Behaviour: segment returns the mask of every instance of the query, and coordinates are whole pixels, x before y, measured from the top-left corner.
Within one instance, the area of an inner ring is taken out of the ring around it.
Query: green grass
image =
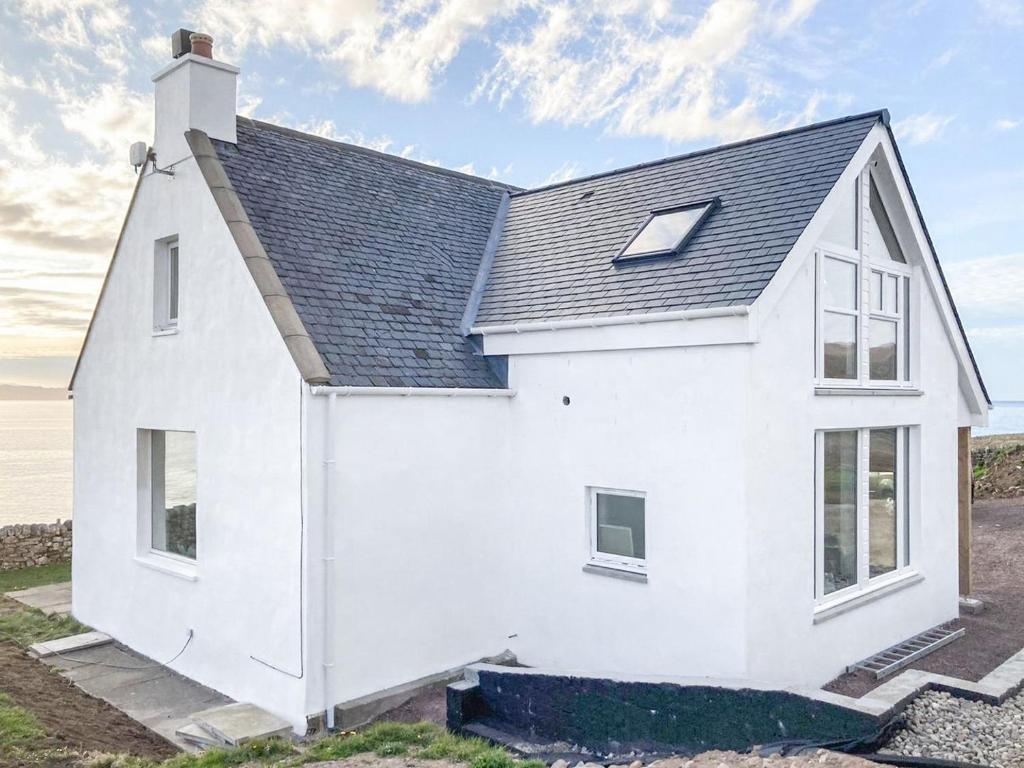
[[[25,745],[32,740],[42,738],[45,733],[32,713],[20,707],[16,706],[6,694],[0,693],[0,753],[12,747]]]
[[[69,581],[71,580],[71,563],[57,563],[9,571],[0,572],[0,593],[26,589],[33,587]]]
[[[10,641],[24,647],[36,643],[55,639],[88,631],[88,627],[67,616],[48,616],[41,611],[29,608],[23,608],[6,613],[0,613],[0,642]]]
[[[313,742],[301,751],[285,740],[275,739],[254,741],[237,748],[214,748],[200,754],[181,754],[161,763],[127,756],[98,756],[88,763],[89,768],[228,768],[245,765],[261,765],[279,768],[296,768],[309,763],[345,759],[361,754],[371,753],[383,758],[400,756],[409,759],[435,760],[440,759],[467,764],[472,768],[545,768],[544,763],[536,760],[519,761],[505,750],[495,747],[480,739],[455,736],[433,723],[408,724],[386,722],[377,724],[359,732],[330,735]]]

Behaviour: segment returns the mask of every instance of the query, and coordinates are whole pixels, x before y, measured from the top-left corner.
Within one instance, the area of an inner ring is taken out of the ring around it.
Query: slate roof
[[[459,326],[500,201],[508,186],[247,119],[238,118],[237,145],[213,141],[217,154],[284,286],[330,372],[333,386],[497,387],[502,385],[485,361],[459,333]]]
[[[475,322],[476,326],[583,318],[751,304],[766,286],[874,124],[888,116],[874,112],[512,195],[508,215]],[[721,203],[676,257],[645,262],[612,264],[616,255],[652,210],[707,200],[717,196]]]

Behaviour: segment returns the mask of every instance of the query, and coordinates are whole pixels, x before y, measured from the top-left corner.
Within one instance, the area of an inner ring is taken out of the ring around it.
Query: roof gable
[[[474,326],[566,320],[751,304],[765,288],[873,126],[885,117],[883,112],[873,112],[514,195]],[[615,256],[652,211],[704,201],[718,197],[719,206],[675,258],[635,263],[613,263]]]
[[[332,385],[366,386],[493,387],[501,385],[486,362],[458,330],[494,217],[506,186],[239,117],[237,145],[213,141],[217,155],[285,289],[328,369]]]

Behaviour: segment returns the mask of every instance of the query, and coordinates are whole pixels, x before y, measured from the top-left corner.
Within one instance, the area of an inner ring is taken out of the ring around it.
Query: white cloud
[[[959,52],[959,47],[953,47],[945,50],[929,62],[925,68],[926,73],[942,69],[949,65]]]
[[[76,51],[76,57],[85,52],[91,53],[100,65],[121,72],[125,70],[127,63],[127,49],[125,43],[130,27],[127,20],[129,16],[127,7],[118,0],[14,0],[14,9],[32,34],[40,40],[57,49]]]
[[[766,122],[759,113],[778,91],[776,86],[757,73],[759,66],[749,58],[756,57],[768,38],[789,32],[813,11],[814,3],[802,1],[762,5],[749,0],[714,0],[700,17],[675,14],[661,5],[603,6],[569,2],[547,5],[537,12],[537,20],[520,39],[498,42],[499,61],[482,79],[474,96],[506,106],[514,96],[521,98],[531,121],[568,124],[604,124],[610,133],[622,135],[650,135],[676,140],[743,138],[806,117],[806,112]]]
[[[998,25],[1015,27],[1024,25],[1024,3],[1019,0],[977,0],[984,16]]]
[[[899,139],[906,139],[909,144],[914,145],[931,142],[939,138],[947,126],[954,120],[956,116],[943,116],[929,112],[908,117],[895,123],[894,128],[895,135]]]
[[[565,162],[545,178],[538,186],[545,186],[560,183],[574,178],[580,176],[580,166],[574,162]]]
[[[336,68],[352,86],[373,88],[400,101],[415,102],[428,99],[435,82],[470,36],[482,33],[494,19],[513,13],[519,3],[500,0],[450,0],[446,2],[402,0],[383,8],[368,0],[341,3],[327,0],[300,3],[293,0],[266,0],[255,4],[245,0],[204,0],[197,13],[201,27],[212,34],[226,57],[241,56],[248,48],[270,49],[284,45],[320,59],[328,66]]]
[[[998,131],[1009,131],[1017,128],[1022,125],[1022,120],[1016,119],[1003,118],[995,121],[993,125],[994,129]]]
[[[1012,254],[983,257],[947,265],[943,267],[958,307],[991,314],[1018,314],[1024,304],[1024,253]]]

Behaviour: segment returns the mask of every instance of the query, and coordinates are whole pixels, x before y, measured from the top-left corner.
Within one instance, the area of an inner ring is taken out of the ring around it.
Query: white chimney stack
[[[154,149],[157,167],[164,168],[192,155],[183,134],[191,129],[203,130],[210,138],[236,143],[236,97],[238,68],[212,59],[212,38],[207,35],[180,30],[172,37],[172,51],[177,58],[151,77],[155,84],[155,134]]]

